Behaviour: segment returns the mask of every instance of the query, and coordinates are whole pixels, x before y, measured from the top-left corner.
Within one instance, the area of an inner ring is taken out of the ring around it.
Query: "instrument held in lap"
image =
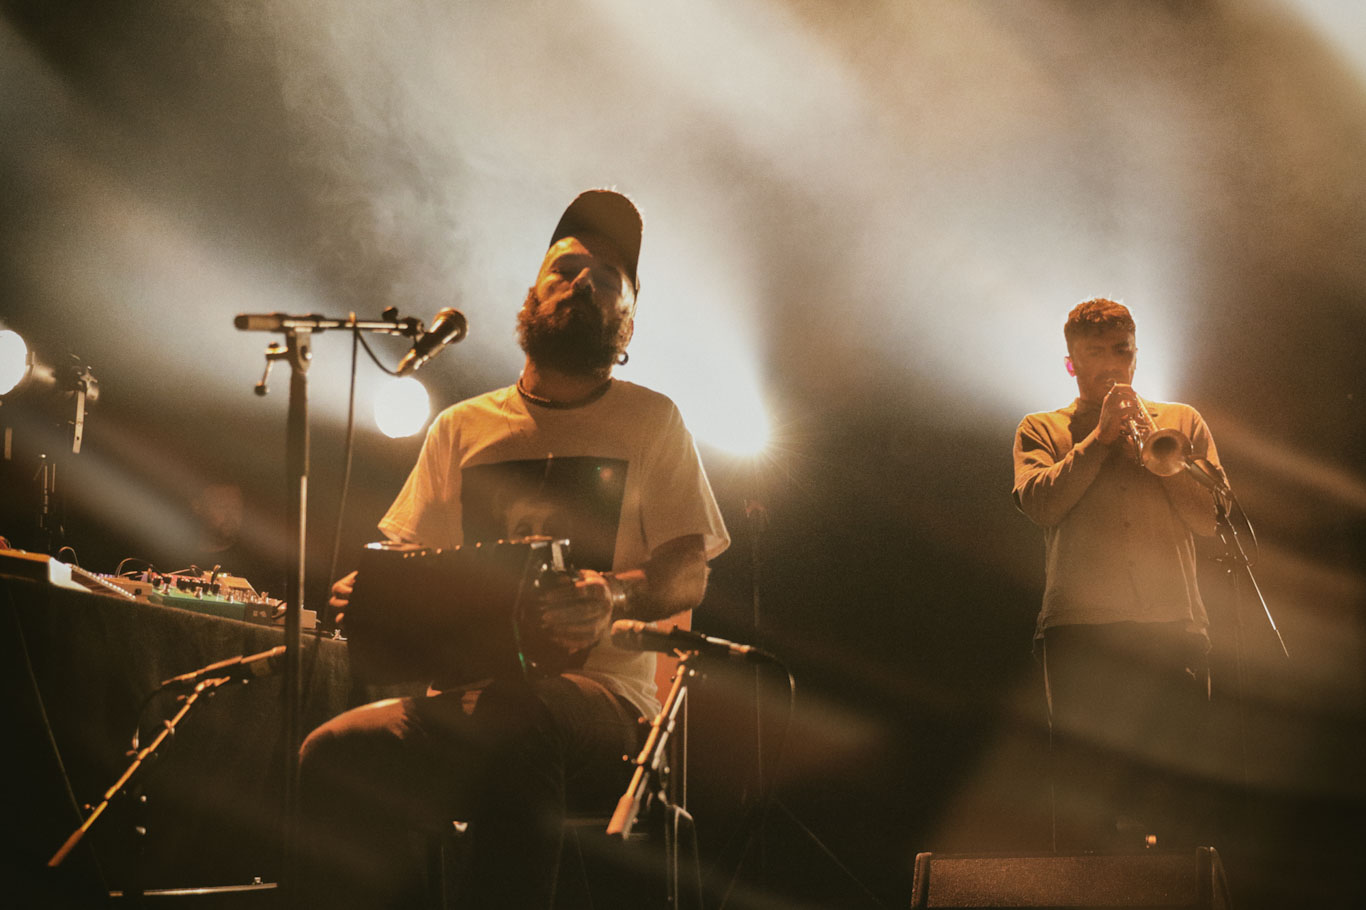
[[[382,542],[367,544],[362,552],[355,584],[346,612],[346,629],[352,672],[372,685],[432,680],[447,688],[489,678],[503,679],[555,674],[583,665],[588,650],[571,653],[550,640],[540,627],[540,595],[555,586],[573,585],[575,576],[568,559],[569,541],[531,537],[445,549]]]

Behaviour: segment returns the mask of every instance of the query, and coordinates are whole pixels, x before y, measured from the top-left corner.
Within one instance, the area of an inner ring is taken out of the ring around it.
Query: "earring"
[[[629,354],[623,350],[618,356],[616,361],[618,365],[626,365],[629,360]]]

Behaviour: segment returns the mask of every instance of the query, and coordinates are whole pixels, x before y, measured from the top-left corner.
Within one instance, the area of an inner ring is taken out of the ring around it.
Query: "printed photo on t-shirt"
[[[462,470],[461,503],[465,544],[539,536],[568,540],[571,557],[575,567],[606,571],[611,569],[623,502],[628,461],[587,455],[511,461],[467,467]]]

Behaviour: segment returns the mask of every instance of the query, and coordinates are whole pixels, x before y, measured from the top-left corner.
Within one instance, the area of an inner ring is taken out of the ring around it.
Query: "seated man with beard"
[[[543,501],[572,516],[574,583],[542,596],[543,625],[551,640],[569,651],[587,654],[580,668],[555,676],[446,686],[438,679],[426,697],[382,701],[346,712],[311,733],[300,752],[305,874],[295,905],[382,907],[400,905],[423,888],[411,834],[443,830],[455,819],[471,822],[475,876],[467,905],[475,907],[548,907],[553,902],[563,819],[568,810],[609,811],[629,781],[641,720],[656,713],[654,654],[614,648],[608,633],[614,619],[660,620],[690,609],[704,597],[708,561],[730,543],[690,435],[669,398],[611,376],[633,334],[641,221],[633,203],[617,193],[597,190],[580,194],[563,214],[517,322],[526,364],[516,384],[453,405],[435,419],[413,471],[379,527],[392,540],[444,548],[504,537],[523,517],[507,514],[518,502]],[[335,584],[332,605],[344,614],[355,573]]]

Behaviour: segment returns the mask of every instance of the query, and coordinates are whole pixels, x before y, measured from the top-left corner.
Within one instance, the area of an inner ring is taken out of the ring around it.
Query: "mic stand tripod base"
[[[666,884],[669,907],[682,907],[680,836],[685,829],[692,836],[694,831],[692,818],[684,806],[673,803],[669,797],[667,747],[686,699],[688,679],[696,673],[690,664],[700,655],[695,651],[682,653],[674,672],[670,689],[651,725],[649,736],[636,759],[632,780],[619,802],[606,830],[607,836],[625,840],[629,838],[643,809],[651,814],[651,820],[662,829],[662,842],[666,857]],[[700,907],[701,895],[699,890],[696,903]]]
[[[634,762],[635,768],[630,784],[620,800],[607,828],[608,836],[628,838],[641,810],[654,794],[663,800],[667,795],[666,777],[667,769],[666,747],[676,724],[677,716],[686,699],[687,679],[694,674],[690,662],[697,658],[697,652],[688,652],[680,659],[673,675],[671,688],[653,722],[647,740]]]

